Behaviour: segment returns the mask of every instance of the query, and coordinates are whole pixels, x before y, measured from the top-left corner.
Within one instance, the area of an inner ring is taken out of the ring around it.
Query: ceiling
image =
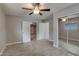
[[[51,9],[51,11],[49,12],[42,12],[43,14],[43,16],[37,15],[32,14],[34,15],[27,15],[31,12],[30,11],[26,11],[26,12],[20,8],[23,6],[28,6],[26,4],[22,3],[4,3],[0,5],[2,6],[2,8],[6,15],[10,15],[19,16],[23,18],[24,19],[28,19],[26,20],[32,19],[36,19],[40,20],[41,19],[45,19],[51,15],[53,13],[58,12],[58,11],[67,7],[73,5],[73,3],[46,3],[45,5],[46,7]],[[24,12],[25,12],[25,13],[24,14]]]

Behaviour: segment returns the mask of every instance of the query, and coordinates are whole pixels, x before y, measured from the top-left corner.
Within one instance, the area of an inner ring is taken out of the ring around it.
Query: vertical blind
[[[66,30],[77,30],[79,26],[79,24],[75,22],[73,23],[65,23],[65,26],[64,26]]]

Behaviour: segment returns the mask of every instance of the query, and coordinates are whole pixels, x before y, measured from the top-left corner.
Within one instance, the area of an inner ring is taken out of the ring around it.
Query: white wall
[[[7,43],[20,42],[22,41],[22,37],[21,26],[21,21],[20,17],[14,16],[6,16],[6,23],[7,35]]]
[[[58,37],[58,19],[54,13],[53,18],[53,46],[58,48],[59,44]]]
[[[58,38],[58,19],[59,17],[68,16],[72,14],[79,13],[79,4],[74,4],[76,5],[73,5],[62,10],[56,13],[54,13],[54,35],[56,35]],[[58,43],[58,40],[56,39],[57,41],[53,41],[56,43],[56,46],[60,45]],[[57,37],[53,38],[55,39]],[[55,33],[55,32],[56,32],[57,33]]]
[[[30,24],[32,24],[32,22],[27,21],[23,21],[22,25],[23,23],[22,28],[22,32],[23,38],[23,42],[30,42],[31,40],[30,28]]]
[[[5,45],[6,43],[6,34],[5,21],[5,16],[1,9],[0,10],[0,52],[1,50]]]
[[[58,48],[58,22],[55,14],[53,13],[49,16],[48,21],[49,19],[49,39],[52,43],[53,41],[53,46]]]
[[[53,42],[53,15],[50,15],[49,19],[48,17],[49,23],[49,40]]]

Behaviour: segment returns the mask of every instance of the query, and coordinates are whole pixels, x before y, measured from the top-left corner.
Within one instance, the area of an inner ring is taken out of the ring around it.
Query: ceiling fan
[[[30,15],[35,14],[44,15],[40,12],[43,11],[50,11],[50,9],[44,8],[41,9],[40,6],[42,5],[39,3],[32,3],[33,8],[22,7],[22,9],[27,10],[31,10],[32,12],[28,14]]]

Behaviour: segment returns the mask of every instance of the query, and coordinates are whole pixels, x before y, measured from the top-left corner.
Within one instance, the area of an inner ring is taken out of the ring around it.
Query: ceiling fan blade
[[[30,15],[34,13],[32,12],[30,13],[28,14]]]
[[[44,14],[40,13],[38,14],[42,15]]]
[[[25,7],[21,8],[27,10],[33,10],[30,8],[23,8]]]
[[[50,11],[50,9],[40,9],[40,11]]]

